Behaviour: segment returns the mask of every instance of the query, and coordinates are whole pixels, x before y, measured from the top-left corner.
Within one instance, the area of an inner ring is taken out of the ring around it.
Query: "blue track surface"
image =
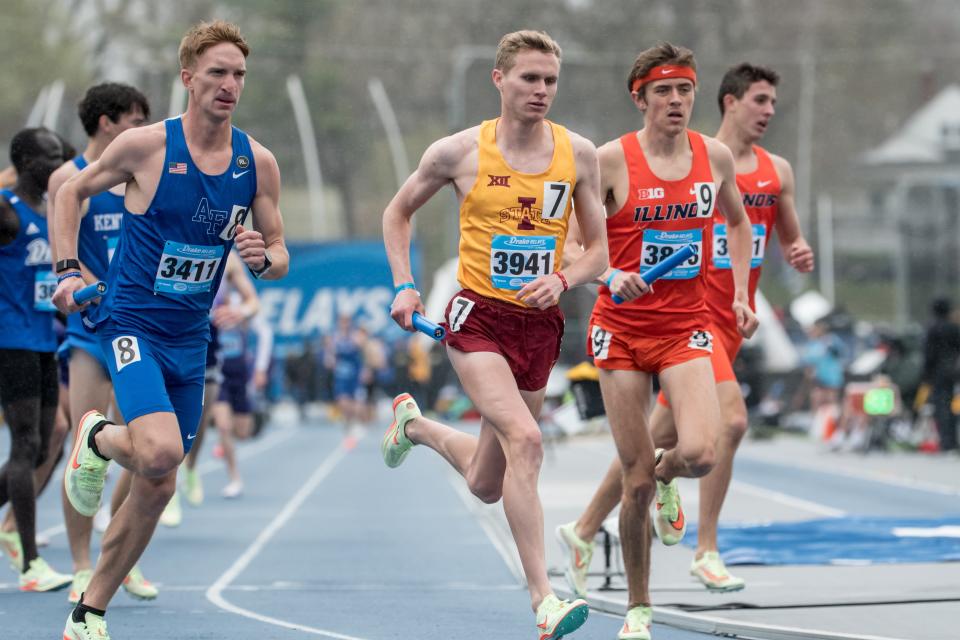
[[[340,449],[340,429],[315,425],[270,432],[241,450],[246,492],[240,500],[228,501],[218,495],[227,478],[219,461],[204,459],[206,502],[199,510],[184,506],[184,522],[178,529],[159,528],[141,563],[145,575],[160,586],[160,598],[150,603],[136,602],[120,592],[111,604],[107,618],[113,639],[290,638],[318,637],[363,639],[536,638],[528,597],[451,484],[448,468],[434,455],[416,455],[399,470],[388,470],[381,463],[377,433],[363,440],[351,452]],[[13,571],[0,567],[0,638],[59,639],[69,609],[65,593],[20,594]],[[58,570],[69,571],[71,565],[64,534],[55,528],[62,523],[56,484],[40,499],[39,528],[54,531],[51,545],[40,552]],[[623,620],[595,612],[573,639],[613,639]],[[657,640],[679,640],[712,637],[656,625]]]

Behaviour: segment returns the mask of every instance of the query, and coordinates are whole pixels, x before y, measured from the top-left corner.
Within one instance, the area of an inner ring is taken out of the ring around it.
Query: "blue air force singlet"
[[[162,172],[155,196],[144,214],[124,213],[119,244],[108,271],[108,292],[103,302],[90,312],[92,322],[116,329],[185,342],[206,341],[209,336],[209,312],[220,283],[238,225],[245,221],[257,190],[256,170],[248,136],[236,127],[232,129],[232,159],[226,171],[219,175],[202,174],[191,158],[184,136],[181,118],[166,119],[166,152]]]
[[[9,244],[0,248],[0,349],[22,349],[38,352],[54,352],[57,346],[54,331],[52,297],[58,283],[51,269],[51,255],[48,239],[47,219],[37,213],[10,190],[2,189],[0,195],[11,205],[19,220],[19,229],[16,238]]]
[[[109,264],[118,245],[120,234],[121,222],[125,211],[124,197],[105,191],[90,197],[87,213],[81,219],[78,238],[78,257],[82,264],[99,280],[104,280],[107,276]],[[69,335],[85,336],[89,333],[84,329],[80,313],[67,315],[67,331]],[[83,155],[78,155],[72,161],[78,170],[84,170],[88,164]]]

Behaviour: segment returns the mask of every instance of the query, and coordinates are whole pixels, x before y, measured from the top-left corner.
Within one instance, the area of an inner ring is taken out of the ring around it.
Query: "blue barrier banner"
[[[729,565],[798,565],[821,564],[852,565],[960,561],[960,517],[933,519],[916,519],[845,517],[839,518],[759,525],[722,525],[718,531],[718,545],[724,562]],[[690,524],[682,542],[692,548],[696,547],[697,538],[696,527]]]
[[[261,311],[274,330],[276,347],[281,351],[300,344],[306,339],[329,333],[334,329],[338,316],[347,314],[373,334],[399,330],[389,317],[389,307],[394,297],[392,278],[382,240],[322,243],[293,243],[288,246],[290,254],[290,271],[286,277],[278,281],[258,280],[256,286],[261,299]],[[418,251],[412,249],[412,266],[415,276],[419,270]]]

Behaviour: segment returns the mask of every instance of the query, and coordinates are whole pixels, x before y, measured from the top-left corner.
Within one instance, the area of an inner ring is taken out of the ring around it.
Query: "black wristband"
[[[80,263],[78,259],[74,258],[71,258],[58,261],[55,266],[55,272],[58,274],[68,270],[73,269],[80,270]]]

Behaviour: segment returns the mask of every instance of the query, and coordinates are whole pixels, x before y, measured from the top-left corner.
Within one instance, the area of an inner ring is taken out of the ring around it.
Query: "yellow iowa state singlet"
[[[576,183],[576,166],[570,139],[565,128],[549,121],[554,141],[554,154],[550,165],[544,172],[537,174],[519,173],[506,163],[496,144],[496,119],[480,124],[477,181],[461,203],[458,281],[462,287],[484,296],[524,306],[514,298],[518,289],[539,277],[559,270],[570,212],[573,206],[572,193]]]

